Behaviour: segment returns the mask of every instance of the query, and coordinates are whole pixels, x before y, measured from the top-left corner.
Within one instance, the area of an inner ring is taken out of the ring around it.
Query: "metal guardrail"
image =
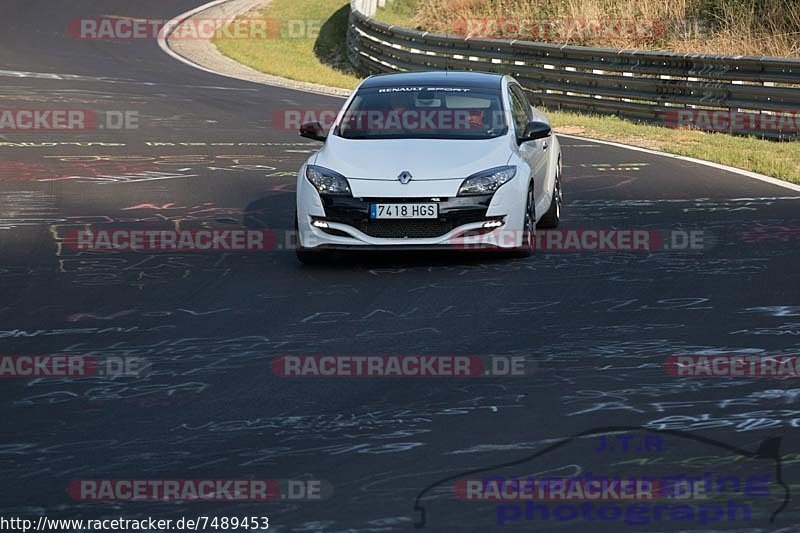
[[[679,109],[722,110],[757,115],[792,110],[800,121],[800,60],[787,58],[713,55],[690,53],[620,50],[533,42],[467,38],[419,31],[386,24],[369,17],[387,0],[351,0],[350,26],[348,33],[348,53],[351,64],[364,73],[380,73],[400,71],[450,69],[496,72],[512,75],[526,88],[533,104],[558,109],[616,115],[635,120],[664,124],[674,120]],[[783,130],[749,132],[768,137],[796,137],[800,124],[789,123],[794,127]]]

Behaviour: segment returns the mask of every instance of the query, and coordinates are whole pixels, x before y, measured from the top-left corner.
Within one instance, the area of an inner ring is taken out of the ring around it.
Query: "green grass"
[[[269,39],[226,39],[221,31],[212,41],[222,53],[244,64],[262,72],[295,80],[345,88],[354,88],[361,79],[352,73],[346,59],[346,42],[344,38],[348,26],[349,4],[346,0],[274,0],[259,13],[265,18],[281,21],[281,36]],[[318,36],[314,36],[315,31],[310,32],[311,37],[287,37],[286,32],[291,23],[297,28],[321,25]]]
[[[639,124],[613,117],[553,111],[547,111],[556,131],[654,149],[674,154],[698,158],[775,177],[800,184],[800,142],[775,142],[725,134],[673,129]],[[318,39],[227,40],[216,38],[215,43],[222,52],[240,62],[267,73],[292,79],[351,89],[362,79],[342,65],[346,62],[346,36],[348,9],[347,0],[274,0],[263,11],[262,16],[284,21],[301,19],[324,21]],[[396,0],[379,11],[376,17],[392,24],[409,25],[413,12],[412,7],[417,0]]]
[[[384,8],[379,8],[374,18],[390,24],[408,27],[414,27],[412,20],[416,11],[417,5],[419,0],[390,0]]]

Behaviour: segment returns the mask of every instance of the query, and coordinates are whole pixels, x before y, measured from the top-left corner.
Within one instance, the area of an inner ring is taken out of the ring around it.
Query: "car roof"
[[[499,74],[468,71],[428,71],[424,72],[417,72],[397,73],[378,75],[367,78],[362,84],[360,88],[382,88],[404,86],[426,86],[439,85],[445,87],[459,87],[499,89],[502,85],[503,75]]]

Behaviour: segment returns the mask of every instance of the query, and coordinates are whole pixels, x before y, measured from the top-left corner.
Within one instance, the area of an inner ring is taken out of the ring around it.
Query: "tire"
[[[528,190],[525,210],[523,234],[523,244],[512,253],[512,257],[522,258],[526,258],[531,256],[535,248],[535,239],[536,223],[533,182],[531,183]]]
[[[561,209],[563,202],[563,198],[561,182],[561,163],[560,158],[557,167],[556,174],[553,198],[548,210],[538,223],[536,228],[545,229],[554,229],[558,227],[560,222]]]
[[[304,248],[300,245],[298,217],[296,210],[294,216],[294,223],[295,233],[297,236],[297,246],[295,250],[297,259],[303,264],[311,266],[316,265],[325,265],[329,258],[328,253],[324,251],[314,250]]]

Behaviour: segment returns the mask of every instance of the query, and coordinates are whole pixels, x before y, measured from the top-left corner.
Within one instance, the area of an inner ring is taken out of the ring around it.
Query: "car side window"
[[[513,94],[516,94],[522,104],[524,110],[527,117],[528,121],[532,120],[531,106],[527,96],[521,86],[515,84],[510,85]]]
[[[511,104],[511,110],[516,130],[518,135],[522,135],[529,120],[528,114],[529,106],[526,101],[522,100],[515,90],[509,85],[509,97]]]

